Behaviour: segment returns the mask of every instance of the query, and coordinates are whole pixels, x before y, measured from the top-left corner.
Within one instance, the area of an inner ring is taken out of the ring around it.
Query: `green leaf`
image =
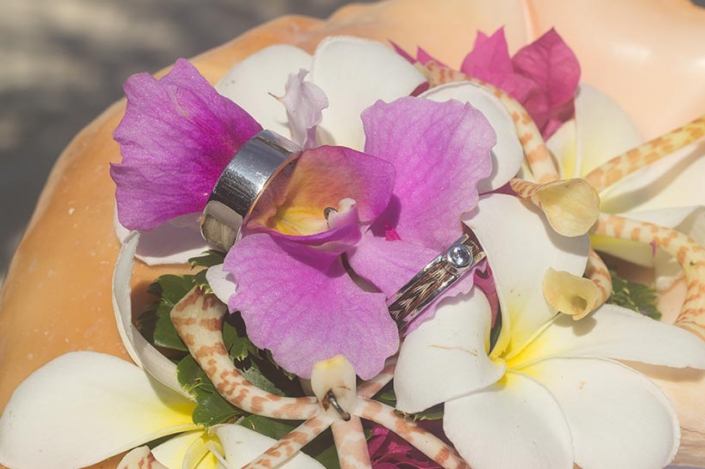
[[[640,313],[657,320],[661,319],[661,313],[656,306],[658,300],[655,289],[649,285],[634,283],[622,277],[614,270],[610,269],[610,274],[612,278],[613,290],[611,295],[607,303],[624,307]]]
[[[234,420],[247,413],[231,404],[219,394],[212,383],[190,354],[180,361],[177,367],[177,378],[180,384],[195,400],[197,405],[192,416],[193,423],[210,426]]]
[[[286,395],[282,391],[275,386],[273,382],[263,375],[257,366],[253,366],[242,373],[244,377],[254,385],[263,390],[272,394],[282,396]]]
[[[397,410],[396,412],[415,421],[424,420],[439,420],[443,418],[444,412],[443,405],[440,404],[418,413],[407,413]],[[393,386],[393,383],[389,383],[374,397],[375,400],[395,408],[397,401]]]
[[[187,348],[176,332],[169,315],[175,304],[179,302],[194,286],[193,281],[194,277],[190,275],[181,276],[173,275],[163,275],[148,287],[148,292],[158,298],[138,319],[138,327],[147,339],[156,346],[181,352],[187,352]]]
[[[189,259],[189,263],[192,269],[199,267],[204,267],[208,268],[217,265],[222,264],[224,261],[225,254],[221,252],[213,250],[206,251],[200,256]]]
[[[229,353],[233,360],[242,362],[251,355],[258,356],[258,350],[244,333],[240,333],[236,326],[232,325],[229,321],[224,321],[223,326],[223,337],[225,345]]]

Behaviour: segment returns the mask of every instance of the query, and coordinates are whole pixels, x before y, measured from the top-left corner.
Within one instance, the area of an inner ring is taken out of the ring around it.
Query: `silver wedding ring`
[[[295,143],[269,130],[264,130],[253,137],[236,153],[219,178],[212,192],[202,215],[201,224],[201,232],[205,240],[214,246],[227,252],[239,238],[241,228],[247,221],[261,197],[275,177],[287,168],[293,165],[301,150]]]
[[[393,296],[388,301],[388,310],[397,323],[402,334],[425,308],[458,280],[474,266],[485,258],[485,252],[465,233],[446,250],[428,264]]]

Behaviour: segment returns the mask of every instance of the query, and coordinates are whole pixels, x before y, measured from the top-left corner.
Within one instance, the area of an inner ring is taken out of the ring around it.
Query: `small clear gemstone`
[[[447,259],[454,267],[459,268],[467,267],[472,264],[473,260],[472,254],[469,248],[463,245],[455,245],[450,248],[447,254]]]

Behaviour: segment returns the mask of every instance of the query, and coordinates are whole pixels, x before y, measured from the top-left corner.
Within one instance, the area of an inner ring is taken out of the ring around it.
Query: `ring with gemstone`
[[[404,332],[423,310],[474,266],[485,258],[485,253],[469,235],[465,234],[428,264],[393,296],[388,301],[388,309],[400,328],[400,332]]]
[[[265,130],[260,132],[244,144],[228,164],[218,180],[210,196],[201,218],[201,233],[205,240],[214,246],[225,251],[229,250],[239,237],[241,228],[247,221],[260,198],[274,178],[284,170],[294,164],[301,150],[295,143],[269,130]]]

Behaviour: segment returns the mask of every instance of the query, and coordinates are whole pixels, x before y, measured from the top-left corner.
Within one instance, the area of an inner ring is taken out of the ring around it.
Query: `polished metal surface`
[[[241,228],[246,222],[270,183],[283,171],[292,168],[299,153],[300,149],[295,143],[269,130],[264,130],[251,139],[240,149],[227,166],[218,180],[203,212],[201,227],[202,236],[210,243],[219,249],[226,251],[236,242]]]

